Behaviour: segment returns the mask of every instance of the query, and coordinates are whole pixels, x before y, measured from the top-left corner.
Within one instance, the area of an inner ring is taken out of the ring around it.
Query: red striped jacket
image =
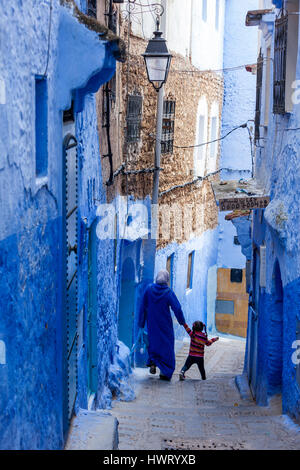
[[[204,357],[204,350],[205,346],[211,346],[216,340],[217,342],[217,338],[212,338],[210,341],[207,336],[204,332],[194,332],[189,328],[187,324],[185,324],[184,327],[187,332],[191,338],[189,354],[189,356],[198,357]]]

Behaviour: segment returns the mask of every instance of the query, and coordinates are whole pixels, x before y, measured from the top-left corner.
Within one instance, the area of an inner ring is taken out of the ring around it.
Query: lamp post
[[[167,48],[166,41],[162,36],[162,32],[158,30],[160,25],[158,17],[157,22],[157,29],[154,33],[154,37],[150,39],[145,52],[143,55],[146,67],[148,79],[158,93],[157,106],[156,131],[155,160],[155,168],[153,182],[152,205],[158,204],[159,184],[159,174],[161,151],[162,124],[163,116],[163,96],[164,98],[163,86],[167,80],[172,57]]]

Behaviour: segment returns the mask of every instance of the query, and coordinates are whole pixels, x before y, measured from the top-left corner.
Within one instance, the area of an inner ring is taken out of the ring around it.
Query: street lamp
[[[162,33],[159,29],[159,20],[157,20],[157,29],[154,33],[154,38],[149,40],[148,45],[144,54],[143,55],[145,62],[147,72],[148,80],[154,87],[157,92],[159,91],[167,80],[168,75],[170,67],[172,56],[169,52],[166,44],[166,40],[162,37]]]
[[[160,169],[161,147],[162,134],[163,112],[164,90],[163,86],[166,82],[170,67],[172,57],[167,48],[166,41],[162,36],[162,32],[159,31],[160,22],[157,16],[157,29],[154,33],[154,38],[150,39],[148,45],[144,54],[142,54],[144,58],[147,72],[148,79],[158,93],[157,105],[156,126],[155,159],[155,167],[153,179],[152,205],[157,207],[159,195],[159,175]],[[157,225],[157,215],[155,218]]]

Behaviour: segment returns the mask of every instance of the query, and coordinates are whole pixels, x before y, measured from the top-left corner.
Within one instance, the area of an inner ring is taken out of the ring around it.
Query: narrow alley
[[[113,456],[121,451],[159,451],[172,457],[176,450],[217,450],[300,449],[300,4],[299,0],[0,0],[0,450],[103,451]]]
[[[137,399],[130,402],[115,402],[112,413],[119,420],[119,450],[254,450],[294,450],[300,448],[300,428],[289,418],[281,414],[280,396],[274,396],[268,407],[257,407],[254,401],[242,400],[235,383],[235,376],[242,373],[244,356],[245,341],[221,339],[217,345],[206,349],[206,362],[207,382],[200,381],[197,367],[193,366],[187,373],[185,382],[179,381],[179,371],[183,364],[188,351],[187,342],[177,354],[176,360],[177,366],[171,383],[162,382],[157,376],[151,376],[147,369],[135,369],[134,376]]]

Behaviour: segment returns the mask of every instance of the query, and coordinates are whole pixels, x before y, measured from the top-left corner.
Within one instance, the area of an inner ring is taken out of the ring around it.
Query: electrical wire
[[[235,131],[241,128],[248,128],[248,124],[246,123],[243,124],[238,126],[234,128],[225,135],[217,139],[207,142],[195,145],[187,146],[175,146],[174,144],[174,148],[181,149],[189,149],[196,148],[211,144],[225,139],[226,138]]]
[[[218,69],[195,70],[187,69],[175,69],[171,67],[169,73],[187,73],[196,74],[219,73],[224,72],[235,71],[245,69],[245,67],[250,66],[256,67],[258,65],[255,63],[249,63],[249,62],[246,64],[242,64],[234,67],[230,67]],[[144,68],[139,61],[135,60],[136,61],[131,61],[131,64],[138,66],[138,68]],[[273,58],[264,58],[261,62],[273,61]],[[136,54],[131,54],[131,57],[136,58]],[[162,69],[156,68],[155,70],[159,71],[163,71]]]
[[[204,176],[203,177],[199,176],[192,181],[187,182],[182,184],[173,186],[170,188],[166,190],[159,193],[159,197],[161,197],[177,189],[182,189],[189,186],[193,185],[201,181],[207,180],[211,177],[216,175],[223,171],[235,171],[234,169],[230,168],[221,168]]]

